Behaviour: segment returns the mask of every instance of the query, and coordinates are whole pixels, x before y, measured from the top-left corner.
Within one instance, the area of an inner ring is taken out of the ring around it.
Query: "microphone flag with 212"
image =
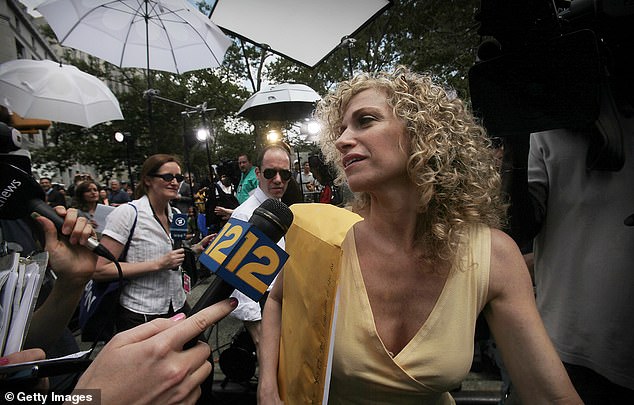
[[[276,244],[287,231],[293,221],[293,214],[285,204],[275,199],[266,199],[254,212],[248,223],[231,217],[213,241],[200,256],[199,262],[214,273],[217,277],[194,306],[190,314],[197,312],[206,307],[229,297],[233,290],[237,289],[255,301],[259,301],[282,268],[288,258],[288,254]]]

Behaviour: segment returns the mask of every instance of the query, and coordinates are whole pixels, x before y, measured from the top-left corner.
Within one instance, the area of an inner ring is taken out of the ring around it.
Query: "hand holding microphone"
[[[179,266],[183,263],[185,256],[184,248],[179,248],[174,250],[173,250],[166,254],[160,257],[158,261],[160,270],[179,270]]]
[[[44,200],[44,193],[42,189],[32,176],[16,166],[4,162],[0,162],[0,218],[7,219],[15,219],[28,217],[34,212],[49,219],[55,225],[58,233],[66,235],[63,231],[64,221]],[[112,261],[116,260],[109,251],[99,244],[95,237],[90,237],[85,240],[85,246],[96,254],[104,257]]]
[[[94,235],[94,231],[86,218],[77,215],[77,209],[72,209],[66,210],[62,207],[56,207],[55,212],[63,218],[62,233],[67,235],[68,239],[68,243],[64,243],[58,239],[58,233],[53,223],[45,217],[41,216],[34,218],[43,228],[45,235],[45,241],[46,249],[49,254],[49,260],[56,274],[59,278],[83,285],[90,280],[94,272],[96,263],[96,256],[86,249],[80,249],[76,248],[77,244],[84,245]]]

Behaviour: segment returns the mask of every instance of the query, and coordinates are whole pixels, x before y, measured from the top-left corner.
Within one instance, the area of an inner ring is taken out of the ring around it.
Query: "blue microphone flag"
[[[180,240],[186,240],[187,228],[188,228],[187,223],[188,218],[187,214],[179,213],[174,213],[172,219],[170,226],[170,233],[172,237],[175,241]]]

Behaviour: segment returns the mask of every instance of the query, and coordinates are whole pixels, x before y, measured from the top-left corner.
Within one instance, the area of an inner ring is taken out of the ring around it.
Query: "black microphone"
[[[236,288],[251,298],[255,301],[259,300],[284,264],[288,256],[276,243],[285,235],[293,220],[293,213],[283,202],[273,199],[267,199],[255,210],[248,223],[232,218],[228,222],[211,244],[207,248],[200,257],[200,263],[209,268],[217,276],[190,311],[189,316],[209,306],[228,298]],[[198,339],[194,339],[185,345],[185,348],[193,347]]]
[[[4,162],[0,162],[0,218],[5,219],[16,219],[28,217],[33,211],[45,217],[52,221],[60,235],[62,235],[61,231],[64,220],[44,201],[45,194],[41,187],[30,174],[15,166]],[[101,245],[96,239],[91,237],[88,240],[86,247],[98,255],[112,261],[116,261],[111,252]]]

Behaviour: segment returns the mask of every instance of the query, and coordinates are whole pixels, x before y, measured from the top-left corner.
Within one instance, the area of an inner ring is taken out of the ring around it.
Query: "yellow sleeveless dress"
[[[468,243],[461,252],[462,267],[454,266],[436,303],[428,318],[410,342],[393,358],[386,349],[377,333],[372,312],[358,262],[353,229],[349,230],[342,244],[341,271],[339,281],[339,307],[336,320],[332,374],[328,403],[332,405],[343,404],[455,404],[448,391],[459,386],[469,371],[473,356],[474,333],[476,320],[485,303],[488,289],[490,257],[490,229],[484,226],[473,226],[468,233]]]

